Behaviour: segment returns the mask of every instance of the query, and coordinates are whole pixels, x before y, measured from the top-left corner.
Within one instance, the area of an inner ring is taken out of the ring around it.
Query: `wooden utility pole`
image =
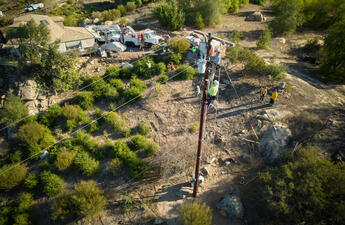
[[[206,68],[204,78],[203,96],[202,99],[201,114],[199,132],[198,147],[197,152],[197,156],[195,172],[195,179],[193,191],[193,197],[196,197],[198,190],[199,181],[200,169],[201,154],[203,137],[204,135],[204,126],[206,115],[206,98],[207,94],[206,93],[208,85],[209,68],[211,63],[209,61],[209,54],[211,47],[212,36],[209,32],[207,43],[207,47]]]

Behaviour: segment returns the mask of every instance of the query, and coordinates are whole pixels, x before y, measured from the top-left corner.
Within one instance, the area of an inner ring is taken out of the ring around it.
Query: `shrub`
[[[173,53],[177,54],[178,53],[182,54],[188,50],[190,46],[189,40],[183,37],[174,37],[167,41],[167,43],[170,50],[171,49]]]
[[[62,114],[66,119],[71,120],[77,120],[79,115],[78,112],[78,108],[76,106],[65,104],[62,110]]]
[[[135,87],[139,89],[140,91],[144,91],[147,87],[146,83],[140,79],[138,78],[135,78],[131,79],[130,83],[130,87]]]
[[[0,172],[1,170],[0,181],[0,189],[5,190],[9,190],[18,185],[25,177],[27,172],[27,168],[25,164],[8,164],[3,166],[2,166]]]
[[[91,123],[88,128],[88,133],[92,134],[93,133],[99,130],[100,126],[99,128],[99,124],[98,121],[94,121],[96,122]]]
[[[199,123],[195,122],[196,123],[192,123],[188,130],[190,133],[195,133],[199,128]]]
[[[148,141],[145,136],[140,135],[136,135],[131,139],[130,144],[131,149],[136,150],[145,149],[147,147]]]
[[[117,89],[119,91],[123,91],[125,86],[122,80],[120,79],[112,79],[110,80],[109,81],[110,85]]]
[[[84,91],[77,93],[77,94],[75,98],[78,103],[81,107],[81,108],[85,110],[89,109],[93,106],[94,102],[93,93],[89,91]]]
[[[14,220],[14,224],[17,225],[29,225],[31,224],[30,219],[30,214],[28,213],[22,213],[14,215],[13,220]]]
[[[230,62],[235,64],[236,63],[240,62],[241,57],[243,50],[243,48],[239,45],[235,45],[235,47],[228,47],[226,50],[226,59],[227,57],[230,61]]]
[[[127,2],[126,6],[127,12],[130,12],[134,11],[137,7],[135,3],[133,2]]]
[[[185,203],[178,209],[179,213],[180,220],[182,221],[184,225],[211,225],[212,223],[212,212],[211,208],[204,203],[199,203],[201,202],[193,201],[195,202]]]
[[[108,170],[114,175],[117,175],[118,171],[121,169],[122,165],[122,161],[118,158],[114,158],[109,164]]]
[[[0,224],[3,225],[9,224],[9,220],[12,214],[12,207],[8,206],[2,206],[0,209]]]
[[[68,168],[73,162],[75,156],[75,152],[74,152],[63,150],[57,156],[57,158],[55,162],[56,167],[60,170],[64,170]]]
[[[21,193],[20,193],[17,200],[18,206],[17,211],[22,213],[29,210],[33,202],[33,197],[31,193],[23,192]]]
[[[75,106],[66,104],[65,105],[62,109],[62,115],[67,119],[66,122],[66,127],[68,131],[72,131],[78,124],[83,123],[87,123],[91,120],[90,119],[87,113],[82,110],[79,106]]]
[[[263,74],[264,68],[265,70],[266,65],[265,61],[260,57],[253,51],[247,50],[249,49],[245,49],[241,52],[240,61],[244,63],[245,65],[244,69],[243,74]]]
[[[271,44],[271,33],[270,31],[266,29],[264,32],[264,34],[262,34],[259,38],[257,42],[257,48],[260,49],[264,49],[268,48]]]
[[[120,71],[120,77],[124,79],[129,79],[131,78],[133,74],[132,72],[132,68],[127,67],[123,67]]]
[[[196,28],[201,29],[205,27],[205,23],[203,22],[203,18],[201,14],[199,13],[201,12],[197,12],[196,16],[195,17],[194,26],[195,24]]]
[[[87,176],[89,177],[95,174],[99,169],[99,161],[96,160],[91,157],[90,157],[88,153],[83,151],[79,151],[76,155],[74,161],[75,164],[78,169],[82,174]]]
[[[154,76],[159,75],[165,74],[164,73],[166,70],[166,66],[163,62],[159,62],[159,63],[153,65],[152,70]]]
[[[62,108],[57,104],[53,104],[55,105],[50,106],[46,112],[40,116],[39,121],[41,123],[48,127],[53,127],[58,121],[59,117],[60,117],[62,112]]]
[[[96,157],[101,158],[103,158],[103,154],[100,150],[99,144],[98,144],[97,140],[93,139],[92,138],[89,134],[85,133],[85,131],[81,130],[77,132],[76,136],[73,140],[73,144],[82,146],[83,148],[93,153]]]
[[[143,91],[142,91],[136,87],[130,87],[124,91],[123,96],[124,100],[127,101],[131,100],[131,102],[134,102],[132,103],[139,101],[143,96]],[[133,99],[135,100],[132,100]]]
[[[181,63],[182,57],[181,53],[174,53],[170,55],[169,56],[169,61],[175,64],[179,65]]]
[[[146,78],[150,78],[154,76],[153,72],[153,68],[155,64],[152,58],[150,57],[145,57],[137,62],[134,69],[135,69],[135,73],[140,77]]]
[[[175,78],[175,79],[188,80],[193,79],[194,77],[197,73],[195,69],[188,65],[184,64],[177,67],[176,74],[178,74]]]
[[[135,0],[135,4],[139,7],[141,7],[143,4],[141,0]]]
[[[145,149],[146,156],[149,157],[155,155],[155,153],[156,153],[158,149],[158,145],[153,141],[148,141],[147,145]]]
[[[92,218],[104,209],[106,205],[106,200],[103,194],[104,192],[98,188],[95,181],[89,180],[91,181],[81,181],[80,183],[76,184],[73,191],[66,193],[59,198],[53,202],[52,207],[53,212],[52,217],[55,221],[58,217],[63,220],[69,216],[83,216],[88,218]]]
[[[100,99],[107,91],[109,87],[109,85],[101,78],[97,77],[93,77],[91,80],[91,87],[93,91],[94,98],[96,99]]]
[[[124,17],[123,16],[120,20],[119,25],[121,26],[125,26],[127,22],[126,18]]]
[[[49,159],[46,159],[42,161],[39,163],[39,169],[42,171],[50,170],[51,165],[48,160]]]
[[[266,2],[266,0],[250,0],[250,3],[257,4],[263,6],[264,6],[264,5]]]
[[[27,116],[28,114],[28,110],[19,97],[12,95],[14,94],[9,94],[6,99],[2,108],[0,108],[0,123],[3,123],[7,125],[7,126],[11,125],[15,125],[13,123]]]
[[[36,154],[43,149],[48,147],[54,143],[55,139],[48,128],[36,122],[32,122],[24,125],[19,128],[17,136],[22,141],[29,147],[30,155],[32,155]]]
[[[118,99],[119,95],[119,94],[116,88],[112,87],[110,89],[109,87],[106,93],[104,93],[104,97],[108,100],[110,101],[114,101]]]
[[[148,122],[143,121],[141,122],[140,122],[138,126],[138,130],[139,134],[140,134],[144,136],[146,136],[152,129],[152,128]]]
[[[50,197],[52,197],[58,195],[62,191],[64,184],[63,180],[57,175],[49,171],[43,171],[41,174],[41,179],[44,187],[43,188],[44,193]]]
[[[125,143],[121,141],[117,141],[113,146],[113,154],[117,157],[121,159],[128,168],[131,176],[133,178],[139,179],[142,178],[147,167],[146,163],[141,160],[135,153],[131,151]]]
[[[230,40],[235,43],[238,44],[241,39],[242,39],[244,35],[243,31],[234,30],[231,34],[230,36]]]
[[[118,78],[120,74],[120,68],[117,66],[110,66],[106,68],[105,75],[104,75],[108,81],[110,79]]]
[[[29,189],[33,189],[33,188],[37,187],[38,183],[38,178],[36,174],[34,173],[29,173],[25,179],[24,182],[25,187]]]
[[[157,83],[158,82],[162,84],[164,84],[168,82],[169,78],[170,77],[166,75],[162,75],[157,79]]]
[[[265,67],[265,72],[267,75],[271,75],[274,80],[284,80],[285,78],[286,67],[282,65],[278,64],[270,64]]]
[[[10,158],[11,163],[16,163],[21,161],[22,153],[22,152],[18,150],[16,151],[15,152],[10,154],[9,158]]]
[[[125,125],[125,121],[115,112],[109,112],[105,117],[105,121],[113,127],[114,131],[119,132],[120,132],[124,129]]]
[[[170,30],[180,30],[182,27],[185,21],[183,12],[179,9],[178,8],[176,0],[172,0],[168,2],[164,2],[154,7],[153,12],[154,16],[155,16],[162,26],[167,28]]]
[[[121,14],[120,10],[116,9],[110,9],[112,10],[107,10],[102,12],[102,14],[100,18],[100,20],[104,22],[107,21],[113,21],[120,17],[121,15]]]
[[[126,15],[127,11],[126,7],[124,5],[120,5],[118,6],[117,7],[117,8],[120,12],[122,17]]]

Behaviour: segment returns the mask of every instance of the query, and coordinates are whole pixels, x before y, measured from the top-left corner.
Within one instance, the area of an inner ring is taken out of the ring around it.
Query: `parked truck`
[[[25,9],[26,12],[30,12],[35,11],[35,10],[44,8],[44,4],[42,3],[38,3],[36,4],[32,4],[30,5],[26,8]]]
[[[119,40],[121,32],[121,29],[119,25],[115,24],[116,25],[102,25],[98,26],[94,25],[88,26],[86,28],[95,38],[99,43],[104,43],[110,41]]]
[[[132,27],[128,26],[126,26],[122,31],[121,35],[119,40],[113,40],[115,41],[119,41],[127,46],[136,47],[140,46],[145,47],[149,47],[149,49],[152,45],[159,44],[163,39],[163,38],[155,33],[155,31],[148,29],[144,30],[140,32],[136,32]]]

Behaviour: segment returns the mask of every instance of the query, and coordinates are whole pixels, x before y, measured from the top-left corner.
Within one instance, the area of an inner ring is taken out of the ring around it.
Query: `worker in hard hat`
[[[267,93],[267,87],[265,86],[261,88],[261,91],[260,102],[263,102],[265,97]]]
[[[195,91],[196,97],[197,97],[201,94],[200,87],[201,86],[197,85]]]
[[[215,100],[219,89],[219,83],[216,79],[213,84],[211,86],[207,91],[208,97],[209,95],[208,100],[208,105],[213,101]]]
[[[278,96],[278,91],[279,90],[275,89],[272,94],[271,97],[270,101],[270,105],[273,106]]]

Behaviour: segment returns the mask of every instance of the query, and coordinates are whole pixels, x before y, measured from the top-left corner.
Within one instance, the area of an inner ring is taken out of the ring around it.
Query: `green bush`
[[[107,10],[103,11],[101,16],[100,19],[102,22],[109,21],[113,21],[119,18],[120,18],[121,14],[120,10],[116,9],[110,9],[112,10]]]
[[[55,166],[61,171],[66,169],[72,164],[75,157],[75,152],[63,150],[59,153],[58,154],[55,162]]]
[[[258,211],[258,218],[262,221],[255,221],[260,224],[275,224],[279,225],[286,224],[298,224],[302,221],[308,224],[342,224],[345,219],[345,212],[344,203],[345,189],[343,188],[345,183],[345,169],[343,165],[335,164],[323,158],[318,156],[318,152],[313,147],[309,146],[304,148],[300,148],[295,152],[294,156],[286,156],[281,165],[274,167],[270,167],[258,173],[256,181],[252,187],[256,190],[255,197],[257,199]],[[255,195],[250,194],[249,199]]]
[[[120,92],[124,90],[125,86],[125,85],[121,79],[111,79],[110,81],[109,79],[109,84],[113,87],[115,88]]]
[[[109,164],[108,170],[114,175],[117,175],[119,170],[121,169],[122,165],[122,161],[118,158],[114,158]]]
[[[88,153],[83,151],[79,151],[76,155],[74,161],[75,164],[78,169],[82,174],[87,176],[90,177],[94,175],[99,169],[99,161],[96,160],[91,157]]]
[[[98,158],[104,158],[103,153],[100,148],[98,143],[97,140],[93,139],[92,138],[91,136],[84,131],[82,130],[81,130],[77,132],[76,136],[72,141],[74,145],[78,145],[83,147],[86,150],[91,152]]]
[[[174,78],[176,79],[185,80],[189,80],[193,79],[197,72],[195,69],[188,65],[184,64],[178,66],[176,72],[176,74],[179,74]]]
[[[107,67],[104,75],[104,77],[105,75],[107,80],[117,78],[120,76],[120,68],[117,66],[110,66],[108,67]]]
[[[132,68],[127,67],[123,67],[120,71],[120,77],[123,79],[130,79],[133,75],[132,71],[133,72]]]
[[[12,207],[10,206],[3,206],[1,207],[0,208],[0,224],[3,225],[9,224],[9,220],[12,214]]]
[[[27,172],[27,168],[25,164],[8,164],[3,166],[2,166],[0,170],[1,173],[0,178],[0,189],[3,190],[9,190],[18,185],[25,177]],[[11,169],[9,168],[14,167]]]
[[[243,38],[244,34],[244,32],[242,31],[234,30],[231,34],[230,36],[230,40],[235,43],[238,44],[241,39]]]
[[[167,28],[170,30],[180,30],[182,27],[185,21],[184,14],[178,7],[176,0],[172,0],[168,2],[164,2],[154,7],[153,12],[154,15],[163,27]]]
[[[130,87],[135,87],[139,89],[140,91],[144,91],[147,87],[146,83],[140,79],[138,78],[132,78],[130,82]]]
[[[125,125],[125,121],[115,112],[109,112],[105,117],[105,119],[106,123],[110,124],[115,132],[120,132],[124,129]]]
[[[88,126],[88,133],[92,134],[93,133],[99,130],[100,129],[99,124],[99,123],[100,122],[96,121],[92,123]]]
[[[53,127],[59,121],[59,117],[60,117],[62,113],[62,109],[60,105],[56,104],[50,106],[45,113],[42,114],[39,119],[39,122],[43,124],[48,127]]]
[[[162,84],[164,84],[168,82],[169,78],[170,77],[166,75],[162,75],[157,79],[157,83],[158,82]]]
[[[147,167],[146,163],[141,160],[135,153],[131,151],[127,145],[122,141],[117,141],[113,146],[113,155],[121,159],[128,168],[130,174],[132,178],[139,179],[143,177]]]
[[[260,57],[253,51],[247,49],[243,49],[243,50],[240,55],[240,61],[244,63],[245,64],[243,74],[245,75],[252,74],[259,75],[257,74],[262,75],[265,69],[266,65],[265,61]]]
[[[150,78],[154,76],[153,72],[153,68],[155,64],[155,63],[151,57],[145,57],[137,62],[134,68],[136,74],[140,77],[146,78]]]
[[[29,213],[22,213],[14,215],[13,219],[14,221],[14,225],[30,225],[32,224],[30,220],[30,218],[31,218]]]
[[[236,47],[228,47],[226,50],[226,58],[228,58],[229,59],[231,63],[236,64],[234,63],[239,63],[241,59],[241,54],[242,56],[243,48],[239,45],[234,46]]]
[[[137,7],[137,5],[133,2],[127,2],[126,6],[127,12],[130,12],[134,11]]]
[[[31,193],[23,192],[21,193],[20,193],[17,199],[17,202],[18,206],[17,211],[22,213],[28,211],[30,209],[34,199]]]
[[[106,205],[106,200],[104,196],[104,192],[98,188],[95,181],[89,180],[91,181],[81,181],[80,183],[76,184],[73,191],[65,193],[61,196],[55,201],[53,202],[52,207],[53,212],[52,217],[55,220],[59,218],[63,220],[71,216],[81,216],[89,218],[92,218],[104,209]]]
[[[33,188],[37,187],[38,183],[38,176],[34,173],[29,173],[25,179],[24,182],[25,187],[29,189],[35,189]]]
[[[91,88],[93,92],[94,97],[95,99],[99,99],[108,91],[109,87],[109,86],[102,78],[98,77],[94,77],[90,79],[91,84]]]
[[[166,70],[166,66],[163,62],[159,62],[159,63],[153,65],[152,70],[154,76],[160,75],[164,74],[164,73]]]
[[[282,65],[278,64],[270,64],[265,67],[265,73],[268,75],[273,76],[271,77],[275,80],[284,80],[286,75],[285,76],[286,68],[286,67]]]
[[[136,150],[145,149],[147,147],[148,143],[148,142],[147,138],[141,135],[136,135],[131,139],[130,144],[130,146],[132,150]]]
[[[66,128],[68,131],[72,131],[74,128],[80,124],[84,124],[90,122],[90,119],[87,113],[84,111],[78,106],[76,106],[65,104],[65,105],[62,109],[62,114],[66,120]]]
[[[43,185],[43,190],[46,195],[50,197],[52,197],[58,195],[62,191],[64,184],[63,180],[57,175],[49,171],[43,171],[41,174],[41,178]]]
[[[41,150],[50,146],[55,142],[55,139],[48,128],[36,122],[32,122],[24,125],[20,127],[17,134],[18,138],[22,141],[27,145],[31,155],[37,154],[38,158],[38,154]]]
[[[127,14],[127,10],[125,6],[123,5],[118,5],[117,8],[121,13],[121,15],[122,17],[126,15]]]
[[[21,161],[22,156],[22,152],[18,150],[16,151],[15,152],[10,154],[9,158],[10,158],[11,163],[17,163]]]
[[[138,130],[139,134],[143,135],[144,136],[145,136],[150,133],[150,132],[152,129],[151,125],[147,122],[143,121],[141,122],[140,122],[138,126]]]
[[[79,114],[78,110],[79,111],[77,106],[76,106],[65,104],[63,108],[62,109],[62,114],[66,119],[71,120],[78,120]]]
[[[169,48],[173,53],[178,54],[178,53],[181,54],[185,53],[190,47],[190,45],[189,40],[183,37],[182,37],[176,36],[178,37],[174,37],[169,40],[168,40],[167,44]]]
[[[259,38],[257,42],[257,48],[260,49],[264,49],[268,48],[271,44],[271,33],[267,28],[264,32],[264,34],[262,34]]]
[[[171,53],[173,54],[169,55],[169,61],[175,64],[179,65],[181,62],[182,58],[182,54],[180,53]]]
[[[130,99],[132,103],[134,103],[140,100],[143,96],[143,91],[136,87],[130,87],[126,89],[123,94],[124,101],[130,101]],[[133,99],[135,98],[135,100],[131,100]]]
[[[44,159],[46,160],[42,160],[39,164],[39,169],[42,171],[50,170],[51,166],[51,165],[48,160],[49,159]]]
[[[200,12],[197,12],[195,18],[194,24],[196,28],[201,29],[205,27],[205,23],[203,22],[203,18]]]
[[[0,108],[0,123],[2,123],[8,126],[10,125],[14,126],[16,124],[12,124],[15,122],[27,116],[28,114],[28,110],[19,97],[12,95],[14,94],[9,94],[6,99],[2,108]]]
[[[180,220],[182,221],[184,225],[211,225],[212,223],[212,217],[213,217],[211,208],[204,203],[193,201],[194,202],[189,202],[182,204],[178,210]]]
[[[94,102],[93,93],[89,91],[80,91],[82,92],[78,92],[75,98],[78,104],[81,108],[85,110],[89,109],[93,106]]]
[[[155,153],[156,153],[158,149],[158,145],[153,141],[148,141],[148,142],[145,149],[146,156],[149,157],[155,155]]]
[[[119,95],[119,93],[116,88],[112,87],[108,88],[107,92],[104,93],[105,100],[106,99],[110,101],[116,101],[118,99]]]
[[[264,5],[266,2],[266,0],[250,0],[250,3],[257,4],[263,6],[264,6]]]

